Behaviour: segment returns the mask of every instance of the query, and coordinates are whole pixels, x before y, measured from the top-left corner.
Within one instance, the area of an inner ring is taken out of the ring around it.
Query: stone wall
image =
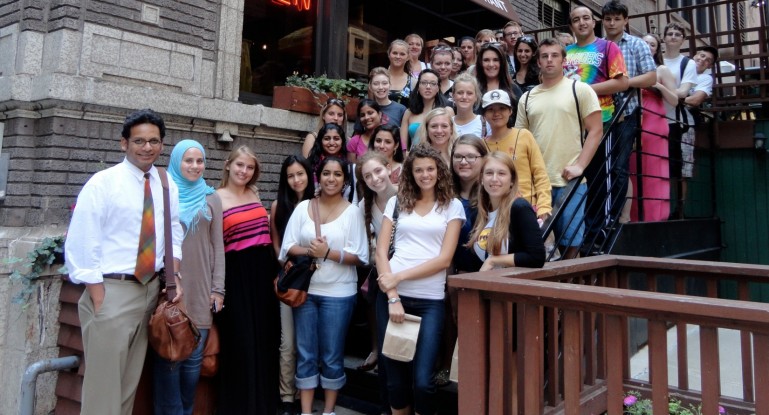
[[[0,260],[0,367],[4,368],[0,381],[0,414],[19,414],[20,390],[22,377],[27,367],[37,361],[58,357],[57,341],[59,328],[58,320],[59,310],[59,291],[61,287],[61,279],[54,274],[59,267],[55,266],[36,282],[34,292],[24,304],[13,303],[12,300],[21,289],[20,283],[11,281],[8,276],[12,268]],[[64,231],[53,226],[34,228],[0,228],[0,258],[13,257],[22,258],[45,236],[60,235]],[[35,414],[51,414],[56,401],[54,390],[57,376],[54,371],[39,376],[37,380]]]
[[[0,28],[19,22],[21,31],[51,32],[64,28],[82,31],[86,22],[134,33],[144,34],[154,38],[191,46],[199,47],[207,52],[205,58],[213,60],[217,30],[217,15],[221,2],[209,0],[118,0],[32,0],[18,1],[1,0],[0,6]]]
[[[66,227],[69,221],[70,211],[82,186],[93,173],[120,162],[124,156],[119,145],[122,122],[128,110],[61,102],[48,101],[34,105],[21,105],[14,109],[5,111],[5,136],[2,150],[10,155],[9,179],[6,199],[0,203],[0,227],[34,227],[45,225]],[[210,185],[218,185],[224,161],[231,150],[241,145],[249,145],[259,156],[263,171],[259,184],[264,202],[270,202],[274,197],[280,165],[285,157],[299,152],[303,132],[314,128],[315,117],[259,106],[259,112],[266,119],[256,125],[231,125],[231,133],[236,139],[230,143],[219,142],[215,122],[168,114],[163,114],[168,128],[164,150],[157,164],[165,166],[174,143],[186,138],[198,140],[206,149],[208,161],[205,176]]]

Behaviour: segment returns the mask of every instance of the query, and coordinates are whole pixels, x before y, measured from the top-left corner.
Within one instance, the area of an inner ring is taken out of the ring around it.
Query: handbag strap
[[[321,236],[320,225],[319,202],[318,198],[313,198],[310,203],[311,209],[311,215],[314,223],[315,227],[315,235],[317,239]]]
[[[393,218],[392,222],[393,222],[391,234],[388,249],[388,259],[391,259],[394,253],[394,241],[395,235],[397,228],[397,224],[399,212],[398,200],[396,196],[396,200],[394,206],[393,214]]]
[[[167,174],[165,169],[158,167],[157,168],[163,190],[164,222],[164,264],[166,276],[170,275],[173,277],[165,279],[166,291],[166,297],[170,302],[176,295],[176,285],[174,276],[173,242],[171,228],[170,197],[169,184]]]

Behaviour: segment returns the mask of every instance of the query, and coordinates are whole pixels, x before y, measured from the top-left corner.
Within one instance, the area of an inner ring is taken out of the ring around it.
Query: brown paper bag
[[[454,382],[458,382],[459,359],[458,350],[458,338],[454,348],[450,370],[449,380]]]
[[[405,318],[403,323],[395,323],[388,321],[382,352],[387,357],[394,360],[405,362],[409,362],[413,359],[417,345],[417,341],[421,323],[421,317],[405,314]]]

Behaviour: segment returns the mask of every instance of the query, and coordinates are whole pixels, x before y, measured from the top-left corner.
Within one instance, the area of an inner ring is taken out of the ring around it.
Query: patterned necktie
[[[154,211],[152,195],[150,185],[150,174],[145,172],[144,193],[144,200],[141,226],[137,259],[134,275],[143,284],[147,284],[151,279],[155,272],[155,261],[156,257],[155,246],[155,230]]]

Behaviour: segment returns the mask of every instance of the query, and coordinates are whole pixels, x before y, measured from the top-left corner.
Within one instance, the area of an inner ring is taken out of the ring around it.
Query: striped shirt
[[[255,202],[231,208],[223,212],[223,236],[225,248],[225,252],[238,251],[254,246],[262,246],[271,244],[271,239],[269,229],[269,221],[267,211],[261,203]]]

